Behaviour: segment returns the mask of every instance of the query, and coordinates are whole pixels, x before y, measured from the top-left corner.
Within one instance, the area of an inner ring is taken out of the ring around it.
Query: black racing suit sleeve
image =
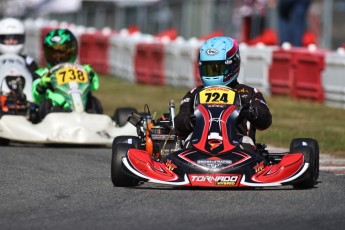
[[[238,117],[237,126],[237,130],[239,134],[244,135],[251,137],[255,144],[256,141],[256,130],[264,130],[270,127],[272,123],[272,116],[269,109],[267,104],[261,92],[251,87],[241,84],[235,85],[235,87],[241,97],[241,101],[242,105],[249,103],[256,108],[257,112],[257,116],[253,119],[247,120],[247,118],[241,115]],[[250,125],[247,125],[249,121]]]
[[[252,95],[253,95],[251,99],[252,101],[252,105],[257,108],[258,115],[257,115],[256,119],[250,120],[251,124],[257,129],[260,130],[264,130],[268,128],[269,128],[272,123],[272,116],[265,100],[261,92],[255,92],[254,90]]]
[[[33,81],[37,79],[38,78],[40,77],[34,72],[38,69],[38,66],[34,59],[32,57],[25,55],[21,55],[25,60],[26,67],[29,71],[31,74],[33,78]]]
[[[195,88],[188,92],[187,93],[183,98],[180,104],[179,111],[176,115],[174,119],[176,134],[183,138],[187,137],[193,130],[194,129],[193,125],[191,121],[191,117],[194,113],[194,105],[195,95],[199,92],[202,87],[203,86],[200,86]]]

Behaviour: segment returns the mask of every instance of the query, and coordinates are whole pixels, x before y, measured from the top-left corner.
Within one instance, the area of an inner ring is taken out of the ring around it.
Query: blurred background
[[[278,17],[277,0],[0,0],[0,17],[18,17],[23,19],[30,18],[43,18],[51,20],[63,21],[97,29],[108,28],[119,31],[123,28],[128,28],[149,34],[154,34],[171,29],[175,30],[178,35],[186,39],[195,37],[199,38],[205,35],[216,34],[224,34],[236,38],[242,42],[252,43],[259,38],[267,44],[278,44]],[[311,0],[306,17],[307,26],[302,45],[313,43],[321,48],[333,50],[345,45],[345,31],[343,23],[345,16],[345,0]]]

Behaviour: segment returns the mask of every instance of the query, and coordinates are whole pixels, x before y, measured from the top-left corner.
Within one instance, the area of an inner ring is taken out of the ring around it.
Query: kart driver
[[[67,29],[55,29],[48,32],[43,41],[43,48],[44,54],[48,67],[38,69],[35,73],[39,78],[33,82],[33,87],[32,91],[34,100],[39,106],[39,116],[41,120],[50,112],[57,112],[70,111],[70,105],[64,101],[60,94],[54,93],[54,90],[51,85],[50,69],[56,65],[62,63],[74,63],[77,57],[78,51],[78,41],[71,31]],[[86,112],[102,114],[103,110],[100,101],[89,92],[86,108]],[[99,79],[97,74],[90,65],[82,65],[87,73],[89,78],[90,86],[90,91],[96,91],[99,87]]]
[[[238,92],[241,99],[242,109],[239,116],[237,124],[237,131],[242,137],[242,143],[248,143],[254,146],[255,140],[255,135],[256,129],[261,130],[267,129],[272,124],[272,117],[266,102],[261,92],[256,89],[246,85],[238,83],[237,79],[240,69],[240,56],[239,47],[237,41],[230,37],[213,37],[208,40],[201,46],[198,61],[199,71],[203,85],[198,86],[188,92],[183,98],[180,104],[179,112],[175,117],[174,121],[177,135],[184,139],[192,133],[195,123],[194,108],[194,101],[197,94],[203,87],[217,85],[222,85],[230,87]]]
[[[16,54],[22,57],[25,61],[26,67],[29,71],[35,80],[34,72],[38,69],[38,66],[34,59],[30,56],[22,54],[24,48],[25,36],[25,28],[22,22],[15,18],[5,18],[0,21],[0,55],[5,54]]]

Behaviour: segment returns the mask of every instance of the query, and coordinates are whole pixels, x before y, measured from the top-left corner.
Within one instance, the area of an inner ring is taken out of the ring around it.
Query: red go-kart
[[[142,115],[133,113],[129,118],[129,122],[137,127],[138,136],[120,136],[115,138],[112,145],[111,178],[114,186],[136,186],[144,182],[151,182],[175,186],[211,187],[216,188],[265,187],[291,185],[295,188],[305,189],[314,187],[317,183],[319,172],[319,146],[316,140],[309,138],[296,138],[291,141],[289,152],[277,153],[270,153],[264,144],[254,144],[244,140],[249,139],[236,134],[236,122],[242,108],[239,95],[233,89],[222,86],[214,86],[203,89],[197,96],[197,108],[194,113],[196,122],[194,131],[188,139],[182,142],[175,134],[173,118],[174,114],[174,105],[170,105],[170,112],[166,119],[152,120],[149,110]]]

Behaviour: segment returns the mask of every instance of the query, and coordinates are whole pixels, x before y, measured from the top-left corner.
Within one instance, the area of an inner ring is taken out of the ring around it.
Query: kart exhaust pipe
[[[175,113],[175,104],[174,100],[170,100],[169,103],[170,117],[171,115],[172,128],[175,129],[174,121]]]

